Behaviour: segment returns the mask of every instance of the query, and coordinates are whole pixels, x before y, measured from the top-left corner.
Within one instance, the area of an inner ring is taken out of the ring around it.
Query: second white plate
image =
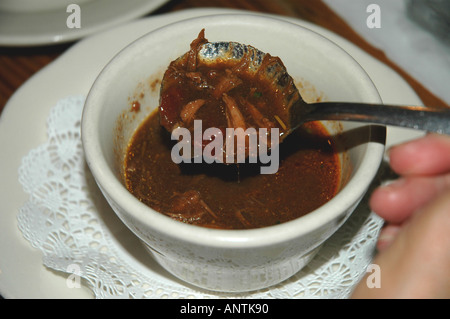
[[[80,2],[80,28],[69,28],[67,24],[67,20],[73,11],[66,12],[66,8],[60,8],[51,10],[23,11],[12,11],[0,10],[0,45],[7,46],[30,46],[61,43],[76,40],[91,34],[108,29],[141,16],[156,9],[169,0],[92,0],[85,2]]]

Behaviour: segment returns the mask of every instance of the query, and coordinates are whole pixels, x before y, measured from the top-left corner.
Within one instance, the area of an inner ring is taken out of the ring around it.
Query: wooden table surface
[[[371,55],[383,62],[399,73],[410,85],[414,89],[425,105],[447,107],[448,105],[425,88],[418,80],[411,77],[386,57],[384,53],[367,42],[356,33],[338,16],[320,0],[172,0],[165,5],[149,15],[149,16],[192,8],[210,7],[244,9],[258,12],[269,13],[298,18],[317,24],[338,34],[354,43]],[[0,47],[0,114],[10,97],[25,81],[68,49],[73,43],[36,47],[22,47],[18,48]]]

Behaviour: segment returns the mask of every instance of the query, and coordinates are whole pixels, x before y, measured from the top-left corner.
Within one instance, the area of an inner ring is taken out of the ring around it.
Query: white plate
[[[28,198],[18,181],[18,169],[22,159],[28,152],[46,141],[46,120],[50,109],[61,99],[71,95],[86,94],[102,67],[122,48],[130,42],[151,30],[169,23],[196,16],[211,14],[241,12],[233,10],[199,9],[178,12],[144,19],[86,38],[75,45],[65,53],[26,82],[11,98],[7,104],[0,119],[0,145],[1,149],[0,166],[0,293],[7,298],[90,298],[93,294],[87,289],[68,289],[65,282],[66,278],[44,267],[40,251],[34,249],[23,237],[17,226],[17,212]],[[405,81],[393,71],[352,44],[330,32],[314,25],[299,20],[285,18],[290,21],[304,26],[324,35],[342,47],[358,61],[373,79],[385,103],[421,105],[421,101]],[[422,135],[422,133],[404,129],[388,128],[388,145]],[[116,236],[130,236],[127,232]]]
[[[22,11],[13,11],[0,9],[0,45],[7,46],[28,46],[61,43],[75,40],[94,33],[105,30],[144,15],[156,9],[169,0],[94,0],[86,1],[78,1],[80,8],[81,28],[69,28],[66,23],[67,19],[72,12],[66,13],[66,7],[49,10]]]

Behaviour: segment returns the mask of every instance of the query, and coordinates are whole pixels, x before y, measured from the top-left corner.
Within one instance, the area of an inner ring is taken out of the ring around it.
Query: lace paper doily
[[[109,219],[116,217],[108,206],[98,204],[103,198],[85,162],[80,136],[80,126],[82,109],[84,104],[84,96],[72,96],[61,100],[52,108],[47,121],[48,141],[32,150],[23,158],[19,171],[19,180],[29,197],[27,201],[21,208],[18,215],[18,225],[24,236],[32,246],[43,252],[43,265],[59,272],[68,279],[78,277],[84,279],[80,282],[89,287],[96,298],[223,298],[231,297],[270,298],[346,298],[363,275],[371,261],[382,220],[371,212],[367,205],[367,198],[363,199],[360,205],[340,230],[327,241],[313,260],[300,272],[280,285],[252,293],[238,294],[229,294],[209,292],[185,285],[157,267],[144,267],[134,261],[136,257],[120,247],[116,238],[122,225],[111,227]],[[66,281],[69,287],[71,281]],[[125,232],[126,236],[133,236]]]

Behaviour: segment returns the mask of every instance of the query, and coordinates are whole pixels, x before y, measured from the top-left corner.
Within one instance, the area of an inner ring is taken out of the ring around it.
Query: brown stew
[[[125,163],[125,173],[126,185],[130,192],[141,201],[156,210],[179,221],[200,226],[228,229],[246,229],[264,227],[289,221],[304,215],[324,204],[336,194],[340,176],[340,165],[333,141],[322,124],[314,122],[308,124],[294,132],[280,145],[280,164],[277,174],[260,174],[259,165],[250,163],[232,165],[216,164],[175,164],[171,158],[171,149],[174,143],[169,133],[160,126],[159,112],[155,112],[139,127],[130,144]]]

